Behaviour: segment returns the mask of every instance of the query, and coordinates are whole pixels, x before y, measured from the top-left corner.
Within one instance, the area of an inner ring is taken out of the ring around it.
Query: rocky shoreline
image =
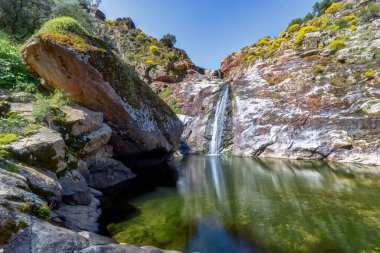
[[[152,247],[137,247],[125,244],[118,244],[112,239],[95,234],[98,230],[98,219],[101,214],[100,201],[103,194],[99,191],[108,188],[132,179],[135,175],[123,163],[112,158],[113,154],[112,148],[109,144],[112,131],[110,127],[103,122],[103,114],[78,105],[72,104],[61,109],[65,112],[65,119],[60,126],[42,127],[36,130],[25,138],[9,144],[16,157],[25,157],[24,164],[11,160],[0,160],[0,167],[0,206],[1,220],[5,221],[5,225],[1,226],[0,230],[9,229],[8,234],[9,238],[1,238],[2,240],[11,239],[5,247],[0,247],[6,252],[104,252],[105,250],[115,252],[165,252]],[[23,92],[8,94],[3,90],[3,96],[8,102],[9,113],[17,113],[33,119],[32,110],[36,98],[31,94]],[[55,165],[48,170],[44,170],[27,164],[37,164],[42,161],[50,161],[48,166]],[[69,153],[75,148],[71,140],[80,141],[81,147],[75,149],[76,158]],[[45,206],[53,209],[42,210]]]

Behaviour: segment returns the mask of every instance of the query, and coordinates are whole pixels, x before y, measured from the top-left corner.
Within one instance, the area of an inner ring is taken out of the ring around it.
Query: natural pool
[[[180,250],[186,252],[217,253],[249,252],[380,252],[380,176],[364,173],[371,169],[375,171],[378,169],[356,165],[332,164],[316,161],[295,161],[271,159],[233,158],[214,156],[189,156],[175,166],[178,176],[172,180],[177,183],[172,188],[170,183],[163,183],[141,195],[133,194],[126,197],[127,204],[119,200],[113,203],[115,210],[120,206],[128,206],[130,212],[120,221],[107,224],[107,230],[117,241],[140,245],[153,245],[162,248]]]

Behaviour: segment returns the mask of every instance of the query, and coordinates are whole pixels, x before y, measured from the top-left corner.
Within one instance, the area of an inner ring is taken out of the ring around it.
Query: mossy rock
[[[19,232],[19,230],[24,229],[29,225],[23,221],[21,221],[17,224],[15,221],[11,220],[7,220],[3,222],[0,222],[0,245],[4,245],[10,240],[13,235]]]
[[[98,111],[103,113],[106,121],[113,129],[112,143],[117,153],[122,156],[135,156],[151,152],[156,160],[155,151],[159,152],[160,156],[159,163],[165,158],[167,153],[172,151],[178,146],[182,130],[182,125],[170,107],[141,80],[126,63],[108,48],[106,43],[90,34],[73,19],[65,17],[48,21],[41,29],[24,47],[22,51],[24,59],[33,69],[37,73],[53,86],[64,91],[76,102],[85,106],[94,111]]]

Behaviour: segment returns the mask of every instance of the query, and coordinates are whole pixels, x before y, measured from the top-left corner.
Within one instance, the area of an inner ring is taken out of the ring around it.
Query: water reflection
[[[205,252],[213,252],[212,247],[225,249],[219,252],[256,252],[260,251],[281,252],[380,252],[380,181],[378,177],[366,176],[366,171],[379,169],[354,165],[333,165],[321,162],[239,158],[231,158],[210,156],[193,156],[185,159],[177,168],[179,174],[178,191],[167,189],[161,189],[133,200],[133,204],[142,210],[140,215],[123,223],[110,225],[111,232],[120,242],[122,233],[132,234],[138,231],[146,238],[150,235],[145,230],[154,231],[155,225],[159,231],[172,231],[165,234],[164,244],[156,239],[143,242],[171,249]],[[131,241],[126,238],[126,242],[139,244],[138,238]],[[360,174],[351,171],[360,171],[365,172]],[[211,243],[216,240],[223,244]],[[165,221],[157,224],[158,220]]]

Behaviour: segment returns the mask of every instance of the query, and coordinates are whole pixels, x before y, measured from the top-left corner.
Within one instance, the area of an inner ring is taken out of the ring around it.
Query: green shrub
[[[346,41],[339,39],[333,41],[327,46],[331,49],[332,49],[336,51],[342,48],[343,46],[344,48],[345,42]]]
[[[164,91],[162,91],[159,95],[160,97],[164,99],[168,98],[169,96],[173,94],[173,91],[169,89],[168,89]]]
[[[175,107],[171,109],[175,112],[173,113],[179,114],[183,113],[182,112],[180,107]]]
[[[36,79],[32,77],[31,73],[29,69],[21,57],[17,47],[11,41],[8,36],[1,32],[0,33],[0,88],[7,89],[22,88],[32,83],[36,83]]]
[[[344,4],[344,9],[348,10],[352,10],[354,6],[354,3],[348,2]]]
[[[19,210],[24,213],[26,213],[37,217],[43,220],[48,221],[50,220],[50,211],[49,207],[45,205],[37,206],[37,205],[30,202],[26,202],[28,203],[22,204],[19,206]]]
[[[6,116],[0,117],[0,130],[3,132],[9,130],[10,130],[13,128],[22,128],[28,126],[29,122],[25,117],[15,114],[7,114]]]
[[[339,26],[339,29],[345,29],[350,27],[350,25],[348,21],[343,19],[339,19],[337,22],[337,26]]]
[[[16,166],[10,163],[7,163],[7,162],[3,164],[0,164],[0,168],[1,168],[8,171],[9,172],[18,174],[19,172],[19,168]]]
[[[308,26],[303,27],[298,31],[297,36],[295,40],[296,45],[297,44],[301,43],[307,34],[311,32],[318,31],[320,30],[320,28],[315,26],[308,25]]]
[[[50,210],[48,206],[44,205],[37,207],[36,215],[37,217],[43,220],[48,221],[50,220]]]
[[[325,14],[332,14],[337,12],[343,8],[343,5],[340,3],[332,3],[334,4],[330,4],[332,5],[326,9]]]
[[[169,34],[167,34],[163,36],[160,40],[161,43],[166,46],[170,48],[174,47],[175,43],[176,45],[177,40],[175,35]]]
[[[53,94],[52,96],[48,97],[38,94],[36,104],[33,111],[33,116],[36,118],[37,122],[43,123],[44,122],[48,122],[49,120],[53,121],[58,121],[60,116],[60,108],[66,106],[69,102],[68,98],[63,95],[63,93],[58,90],[56,90]],[[55,109],[57,110],[52,110]]]
[[[359,17],[365,22],[380,18],[380,3],[370,3],[369,5],[363,8],[359,11]]]

